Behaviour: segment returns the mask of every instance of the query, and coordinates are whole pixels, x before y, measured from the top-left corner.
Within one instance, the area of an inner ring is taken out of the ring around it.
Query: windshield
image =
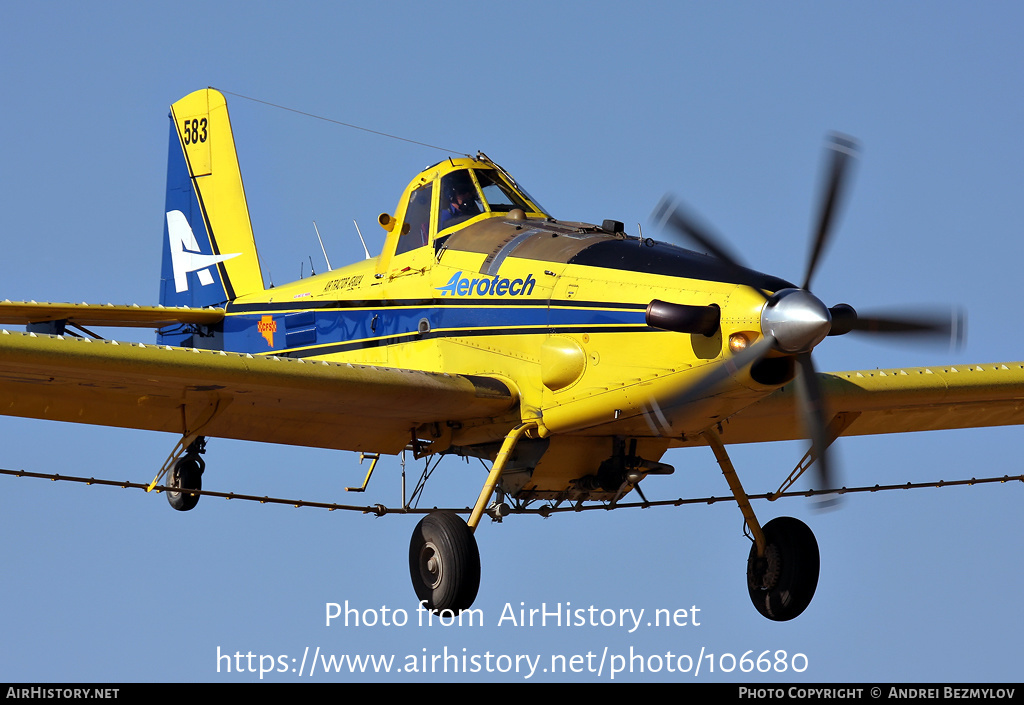
[[[514,209],[520,209],[528,213],[542,212],[532,199],[527,200],[503,179],[496,170],[486,169],[461,169],[447,174],[441,178],[441,197],[439,201],[438,232],[452,227],[482,213],[507,213]]]
[[[529,205],[493,172],[478,170],[476,176],[489,210],[497,212],[507,212],[515,208],[519,208],[526,212],[534,210]]]

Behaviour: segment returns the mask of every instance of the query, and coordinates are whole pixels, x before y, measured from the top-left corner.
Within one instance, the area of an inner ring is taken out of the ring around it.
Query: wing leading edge
[[[409,443],[411,431],[422,424],[489,418],[504,414],[514,407],[517,400],[504,384],[493,378],[411,371],[366,366],[169,347],[0,331],[0,414],[178,433],[198,431],[207,436],[328,448],[398,453]]]
[[[1024,362],[977,365],[866,370],[818,374],[818,378],[831,417],[839,417],[839,422],[845,425],[838,435],[851,436],[1024,424]],[[804,437],[799,416],[799,402],[792,383],[722,422],[721,437],[725,443],[745,443],[800,439]],[[704,445],[699,437],[676,444],[685,446]]]

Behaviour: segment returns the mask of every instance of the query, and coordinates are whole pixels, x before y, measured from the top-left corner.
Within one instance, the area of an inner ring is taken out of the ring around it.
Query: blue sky
[[[7,7],[3,43],[4,87],[0,298],[155,304],[159,275],[169,103],[208,85],[463,152],[484,151],[514,174],[557,218],[595,222],[611,217],[658,237],[648,215],[664,192],[678,193],[721,232],[752,267],[790,279],[802,276],[826,133],[835,130],[857,136],[864,148],[836,238],[814,281],[817,296],[863,309],[930,303],[960,303],[971,317],[967,346],[955,352],[829,338],[814,353],[821,371],[1021,360],[1019,261],[1023,254],[1024,118],[1022,12],[1015,3],[690,3],[288,3],[54,3]],[[162,498],[134,491],[1,477],[0,681],[258,681],[258,674],[218,672],[217,650],[300,658],[304,652],[421,656],[425,653],[567,655],[592,653],[716,655],[715,672],[619,674],[617,680],[872,681],[1019,680],[1023,540],[1017,522],[1024,486],[1015,484],[853,496],[837,511],[816,514],[803,499],[757,508],[763,519],[788,513],[813,527],[823,556],[818,591],[806,613],[788,624],[768,623],[750,606],[743,583],[747,550],[738,510],[727,505],[510,519],[478,530],[484,576],[476,605],[488,619],[483,627],[326,627],[325,602],[416,612],[405,556],[415,518],[364,516],[204,499],[192,513],[175,513]],[[357,218],[375,254],[384,238],[373,222],[380,211],[392,212],[406,182],[443,153],[303,118],[228,96],[253,223],[265,268],[279,284],[323,264],[311,221],[316,219],[334,264],[362,256],[351,222]],[[835,455],[846,484],[866,485],[1021,473],[1018,428],[842,440]],[[2,418],[2,467],[148,482],[177,440],[167,435]],[[340,502],[365,473],[353,454],[214,440],[207,453],[206,489]],[[503,607],[522,603],[609,609],[700,609],[699,627],[499,627]],[[649,499],[728,493],[710,450],[669,453],[677,474],[644,483]],[[749,491],[774,490],[804,452],[802,443],[734,448],[733,459]],[[448,459],[423,503],[469,505],[482,484],[482,468]],[[722,654],[804,653],[806,671],[749,675],[720,672]],[[387,457],[376,474],[366,501],[399,504],[399,460]],[[510,673],[433,674],[437,680],[523,680]],[[605,673],[535,674],[531,680],[608,681]],[[305,677],[301,680],[421,680],[406,674]],[[267,674],[264,680],[297,682],[290,672]]]

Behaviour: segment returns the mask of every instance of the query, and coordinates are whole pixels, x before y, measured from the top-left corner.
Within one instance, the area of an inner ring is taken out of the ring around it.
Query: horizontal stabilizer
[[[0,325],[24,325],[54,321],[63,321],[83,326],[160,328],[177,324],[214,324],[224,319],[224,308],[200,308],[104,304],[31,302],[14,302],[6,300],[0,303]]]

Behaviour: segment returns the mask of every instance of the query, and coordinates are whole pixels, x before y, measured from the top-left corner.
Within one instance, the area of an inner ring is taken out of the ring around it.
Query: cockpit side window
[[[469,169],[463,169],[446,174],[441,181],[441,197],[439,206],[438,231],[448,228],[465,221],[483,212],[479,194]]]
[[[534,210],[531,206],[527,205],[511,188],[492,172],[484,170],[477,170],[476,175],[487,205],[490,211],[499,212],[507,212],[515,208],[519,208],[526,212]]]
[[[404,222],[396,250],[397,255],[426,245],[429,241],[430,231],[431,198],[433,181],[416,189],[411,193],[408,205],[405,213]]]

